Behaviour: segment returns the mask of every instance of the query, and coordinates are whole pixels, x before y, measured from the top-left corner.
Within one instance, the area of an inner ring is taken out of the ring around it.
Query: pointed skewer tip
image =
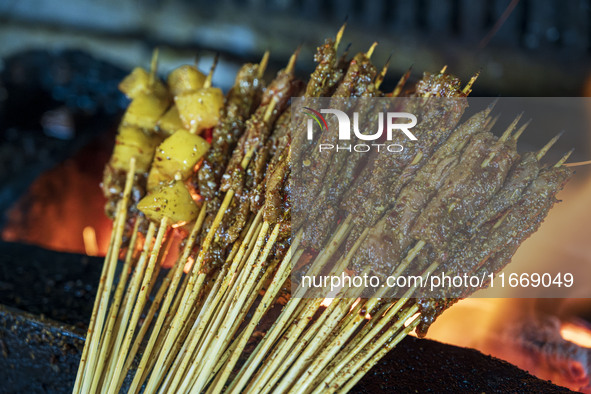
[[[376,40],[371,46],[367,52],[366,51],[366,56],[369,60],[372,56],[374,51],[378,44],[378,43]]]
[[[494,101],[487,106],[486,111],[489,111],[485,114],[490,114],[495,107],[498,102],[499,98],[496,98]]]
[[[150,66],[149,83],[151,87],[155,82],[157,71],[158,66],[159,48],[155,47],[153,50]]]
[[[561,167],[568,159],[572,154],[574,152],[574,148],[573,148],[564,155],[554,166],[555,167]]]
[[[545,155],[558,140],[564,133],[564,131],[562,131],[554,137],[542,148],[540,150],[537,154],[536,157],[538,161],[542,159]]]
[[[392,97],[397,97],[401,92],[406,82],[409,78],[412,71],[413,65],[411,65],[406,72],[402,76],[399,80],[395,88],[392,93]]]
[[[262,78],[267,67],[270,54],[270,50],[266,50],[258,66],[257,75],[259,79]]]
[[[203,86],[207,88],[212,86],[213,75],[218,63],[219,57],[219,53],[216,53],[213,60],[210,70],[207,76]]]
[[[292,54],[290,58],[287,66],[285,70],[286,73],[291,73],[293,72],[295,67],[295,63],[298,57],[301,50],[301,45],[299,45],[295,52]]]
[[[500,141],[506,141],[515,129],[518,123],[523,115],[522,111],[511,123],[500,138]]]
[[[379,89],[380,85],[382,84],[385,77],[387,73],[389,66],[391,58],[391,55],[387,60],[385,64],[380,72],[376,78],[375,85],[376,89]]]
[[[522,125],[512,137],[513,140],[517,141],[523,133],[525,130],[530,124],[532,120],[533,119],[529,119],[526,123]]]
[[[335,51],[337,50],[340,43],[346,27],[347,23],[346,21],[345,21],[337,33],[336,37],[335,38],[335,43],[334,45]]]
[[[475,82],[479,76],[481,71],[479,69],[471,78],[466,85],[462,91],[465,94],[469,94],[471,91],[471,89]]]
[[[491,130],[495,125],[499,119],[500,117],[500,115],[496,115],[496,116],[492,118],[487,118],[489,119],[485,125],[485,126],[487,130]]]

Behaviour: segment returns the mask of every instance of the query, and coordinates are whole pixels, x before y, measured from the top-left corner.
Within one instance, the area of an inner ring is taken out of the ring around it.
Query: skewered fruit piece
[[[164,185],[152,192],[147,194],[137,205],[138,209],[146,215],[151,221],[159,222],[165,217],[169,218],[172,223],[178,225],[193,221],[198,216],[198,208],[193,200],[189,191],[185,185],[180,181],[176,181]]]
[[[148,134],[138,127],[126,125],[121,125],[117,136],[113,154],[110,163],[114,169],[118,170],[129,171],[130,158],[135,158],[136,162],[135,173],[146,173],[150,168],[155,149],[161,140],[156,134]]]
[[[181,120],[186,128],[194,132],[200,132],[201,130],[213,127],[217,125],[224,102],[224,97],[222,91],[218,88],[211,87],[183,93],[175,97],[175,100]]]
[[[166,136],[169,136],[176,132],[176,131],[185,127],[180,118],[177,106],[173,104],[160,119],[158,123],[158,126],[160,133]]]
[[[162,142],[157,148],[153,164],[148,179],[148,190],[152,189],[163,181],[176,180],[184,180],[191,175],[193,169],[197,163],[209,149],[209,143],[203,138],[184,129],[180,129]]]
[[[184,65],[177,68],[170,73],[167,80],[171,94],[175,97],[180,94],[197,90],[202,88],[207,77],[192,65]]]
[[[154,129],[156,126],[158,121],[167,109],[169,105],[169,100],[167,96],[163,96],[152,93],[140,92],[132,100],[123,118],[122,123],[128,125],[133,125],[148,130]]]
[[[133,71],[120,82],[119,86],[119,90],[132,99],[136,98],[141,93],[153,94],[160,97],[165,97],[169,94],[165,86],[160,80],[156,78],[151,82],[150,79],[150,73],[146,70],[140,67],[135,67]]]

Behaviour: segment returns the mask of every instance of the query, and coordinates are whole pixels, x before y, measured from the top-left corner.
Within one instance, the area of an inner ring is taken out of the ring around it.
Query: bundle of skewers
[[[519,245],[538,228],[571,173],[564,165],[568,154],[553,166],[541,163],[557,137],[537,152],[517,154],[516,143],[526,126],[518,118],[497,138],[490,132],[495,122],[490,107],[464,120],[465,102],[476,76],[464,86],[444,69],[434,74],[427,73],[413,86],[406,86],[410,71],[403,76],[393,92],[386,94],[379,90],[388,66],[379,71],[370,63],[375,44],[364,54],[337,54],[343,28],[334,40],[328,39],[316,52],[317,67],[306,83],[294,77],[297,51],[267,87],[263,80],[268,54],[257,64],[244,64],[227,96],[211,85],[215,64],[207,76],[191,65],[175,69],[163,83],[157,76],[155,54],[150,71],[137,67],[119,86],[132,100],[121,122],[112,158],[106,166],[103,188],[108,200],[106,212],[114,218],[113,231],[73,392],[160,392],[254,393],[283,392],[345,392],[412,330],[423,336],[438,315],[474,290],[449,288],[437,299],[412,286],[394,299],[381,290],[368,297],[353,288],[342,288],[331,300],[324,296],[298,297],[290,292],[297,282],[293,269],[312,274],[332,272],[371,273],[382,277],[419,269],[421,274],[498,272],[508,263]],[[291,97],[348,99],[404,96],[417,98],[440,97],[454,99],[443,110],[420,100],[413,109],[421,120],[414,130],[418,139],[399,154],[376,154],[369,160],[344,160],[338,155],[319,155],[316,144],[336,138],[328,130],[306,151],[291,148],[301,143],[304,120],[292,113]],[[160,272],[174,242],[180,240],[178,255],[165,276]],[[298,191],[302,199],[291,201],[294,176],[307,188]],[[325,199],[332,209],[317,209]]]

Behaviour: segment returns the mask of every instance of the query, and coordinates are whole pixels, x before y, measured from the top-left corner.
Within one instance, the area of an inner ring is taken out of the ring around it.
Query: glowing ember
[[[85,250],[87,255],[92,256],[98,256],[99,251],[96,234],[95,229],[91,226],[86,226],[83,230],[83,238]]]
[[[575,344],[579,346],[587,348],[591,348],[591,332],[588,328],[572,323],[563,323],[561,327],[560,332],[561,336],[566,340]]]

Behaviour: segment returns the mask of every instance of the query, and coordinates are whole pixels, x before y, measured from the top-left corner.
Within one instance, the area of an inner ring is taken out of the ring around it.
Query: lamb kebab
[[[421,335],[437,315],[465,293],[449,293],[441,304],[421,295],[418,303],[408,299],[410,293],[397,300],[358,297],[355,289],[341,289],[340,297],[324,308],[319,301],[290,298],[262,341],[256,341],[258,323],[278,297],[287,297],[292,264],[303,264],[318,272],[332,268],[324,265],[333,259],[357,273],[367,272],[367,263],[377,256],[383,261],[374,268],[381,275],[413,269],[429,272],[475,272],[500,270],[526,236],[533,232],[554,201],[554,195],[569,176],[566,170],[539,171],[538,156],[516,154],[516,137],[492,137],[489,110],[481,112],[456,128],[465,107],[463,100],[473,81],[462,90],[458,80],[444,73],[425,75],[414,91],[415,99],[434,97],[458,97],[444,104],[427,100],[407,104],[425,123],[416,130],[420,141],[397,158],[376,156],[367,164],[356,159],[349,162],[333,155],[313,160],[304,177],[308,180],[304,205],[292,200],[293,146],[301,134],[291,134],[289,116],[303,122],[287,108],[291,95],[330,95],[334,98],[379,96],[379,77],[369,59],[374,48],[345,62],[336,55],[337,46],[329,40],[317,52],[318,68],[305,89],[293,75],[293,63],[264,91],[255,66],[244,66],[224,106],[219,92],[187,66],[168,78],[168,85],[147,84],[151,102],[166,96],[166,104],[138,120],[127,117],[124,126],[131,125],[146,136],[158,138],[144,158],[144,150],[130,149],[128,168],[121,164],[112,180],[112,203],[123,197],[125,209],[117,209],[115,239],[122,236],[121,226],[127,222],[121,211],[149,219],[147,231],[138,220],[133,231],[148,232],[131,283],[143,284],[137,296],[127,296],[123,303],[133,306],[137,297],[133,318],[117,330],[125,336],[114,343],[115,362],[106,363],[106,373],[89,374],[80,388],[107,386],[111,391],[118,389],[148,327],[130,344],[159,266],[161,246],[169,236],[169,227],[183,227],[184,244],[172,278],[158,292],[148,314],[152,316],[164,302],[131,389],[137,393],[146,381],[145,391],[167,390],[223,392],[258,391],[309,391],[346,389],[382,354],[379,345],[391,339],[393,344],[418,325]],[[302,223],[292,223],[293,210],[309,209],[316,219],[324,217],[313,202],[317,196],[340,207],[331,213],[359,226],[333,228],[306,224],[305,232],[315,228],[317,237],[291,235]],[[364,175],[375,210],[358,194],[357,205],[341,205],[346,187],[325,180],[340,180],[358,172]],[[377,240],[392,246],[388,256],[370,252]],[[258,345],[244,366],[238,363],[251,339]],[[197,133],[214,127],[211,148]],[[471,264],[461,267],[457,256],[473,256]],[[126,204],[135,187],[139,204]],[[182,268],[192,265],[186,280],[181,284]],[[351,233],[348,249],[337,246]],[[143,179],[135,179],[139,157]],[[323,132],[321,142],[335,137]],[[117,249],[107,259],[116,263]],[[97,364],[92,345],[91,365]],[[122,190],[120,177],[127,176]],[[360,317],[365,309],[371,318]],[[106,290],[100,300],[109,300]],[[317,250],[305,253],[308,245]],[[109,323],[105,333],[115,327]]]

